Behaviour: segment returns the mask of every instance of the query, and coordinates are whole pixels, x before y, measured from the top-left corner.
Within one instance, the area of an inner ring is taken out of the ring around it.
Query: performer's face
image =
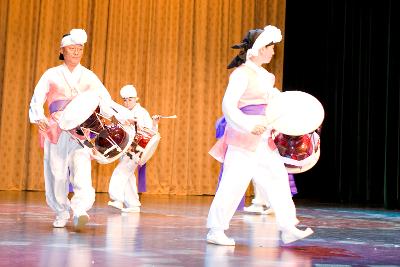
[[[61,52],[63,55],[65,64],[70,65],[75,65],[79,64],[83,55],[84,48],[83,45],[70,45],[61,48]]]
[[[133,107],[136,105],[137,101],[137,98],[133,97],[127,97],[129,98],[125,98],[124,97],[123,102],[124,100],[123,105],[130,110],[134,108]]]
[[[274,54],[274,46],[273,44],[261,48],[259,52],[260,52],[260,56],[262,61],[262,63],[269,63],[271,60]]]

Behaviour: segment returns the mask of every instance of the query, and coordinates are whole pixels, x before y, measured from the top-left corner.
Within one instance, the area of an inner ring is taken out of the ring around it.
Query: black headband
[[[242,64],[246,61],[246,54],[248,49],[252,48],[253,45],[255,41],[258,37],[263,31],[262,29],[255,29],[248,31],[248,32],[240,44],[236,44],[231,47],[231,48],[236,49],[241,49],[241,50],[237,56],[233,59],[227,67],[228,69],[240,66]]]

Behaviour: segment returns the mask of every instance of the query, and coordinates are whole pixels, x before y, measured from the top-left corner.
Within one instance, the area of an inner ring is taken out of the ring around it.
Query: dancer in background
[[[274,212],[270,205],[268,198],[264,199],[261,195],[260,191],[255,181],[253,180],[252,180],[254,195],[254,197],[251,202],[252,203],[250,206],[246,207],[243,208],[243,211],[250,213],[260,214],[264,214],[265,215],[274,213]],[[294,176],[293,174],[289,174],[288,177],[289,177],[289,181],[292,197],[297,194],[297,188],[295,183]]]
[[[140,208],[141,204],[139,200],[138,189],[136,182],[135,171],[139,166],[139,186],[140,192],[145,191],[145,176],[140,174],[145,170],[145,166],[140,166],[138,161],[139,159],[134,153],[129,155],[125,155],[121,157],[119,162],[112,174],[109,185],[109,195],[111,199],[107,204],[124,212],[140,212]],[[124,102],[125,107],[130,110],[129,115],[132,122],[136,123],[136,128],[146,128],[151,129],[154,131],[158,131],[158,124],[160,119],[160,115],[155,115],[151,118],[147,110],[140,105],[136,89],[133,85],[126,85],[120,89],[120,95]]]

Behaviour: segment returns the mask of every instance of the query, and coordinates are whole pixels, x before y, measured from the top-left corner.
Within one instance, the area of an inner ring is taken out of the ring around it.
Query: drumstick
[[[165,116],[159,115],[160,118],[164,118],[169,119],[177,118],[177,115]]]

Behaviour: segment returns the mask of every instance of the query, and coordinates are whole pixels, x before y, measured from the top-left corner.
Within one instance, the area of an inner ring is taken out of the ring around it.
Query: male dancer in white
[[[232,72],[222,103],[223,112],[227,123],[224,135],[209,152],[218,160],[223,161],[224,168],[220,184],[210,208],[206,226],[211,229],[207,235],[207,242],[220,245],[235,245],[235,241],[225,235],[224,230],[229,229],[229,223],[235,211],[251,180],[254,179],[263,197],[268,198],[276,215],[276,219],[283,243],[289,243],[310,235],[314,232],[309,228],[303,231],[295,227],[298,222],[296,215],[296,210],[291,195],[287,171],[279,154],[271,139],[271,134],[266,122],[268,116],[265,112],[265,107],[274,96],[280,93],[279,89],[274,88],[275,76],[263,68],[262,64],[269,63],[274,53],[274,44],[280,42],[282,38],[280,29],[270,25],[261,30],[251,30],[241,44],[233,48],[243,48],[241,52],[228,67],[239,67]]]
[[[134,156],[132,159],[127,155],[122,156],[111,177],[109,187],[109,195],[111,199],[108,203],[108,205],[121,210],[124,212],[140,212],[140,208],[141,204],[139,200],[138,190],[136,183],[135,170],[138,166],[138,158]],[[145,127],[157,131],[158,129],[158,124],[160,117],[159,115],[155,115],[151,118],[147,110],[138,103],[139,97],[138,99],[136,88],[132,85],[126,85],[120,89],[120,95],[124,102],[125,107],[130,110],[129,115],[131,121],[136,122],[137,127],[141,128]]]
[[[69,34],[64,35],[61,41],[59,60],[64,60],[64,64],[49,69],[42,75],[35,88],[30,104],[29,114],[30,122],[38,125],[41,138],[41,144],[44,148],[44,171],[46,198],[49,207],[57,213],[52,226],[59,228],[64,228],[70,217],[70,209],[72,209],[74,226],[78,229],[82,228],[89,220],[87,212],[92,206],[95,200],[95,191],[92,186],[91,175],[91,159],[89,149],[78,144],[69,133],[60,129],[58,122],[62,111],[75,96],[87,90],[96,90],[102,102],[107,103],[113,103],[107,90],[102,83],[94,73],[80,64],[87,38],[86,32],[81,29],[72,29]],[[74,194],[71,200],[68,199],[70,181],[73,187]],[[46,118],[43,105],[47,101],[50,116]]]

